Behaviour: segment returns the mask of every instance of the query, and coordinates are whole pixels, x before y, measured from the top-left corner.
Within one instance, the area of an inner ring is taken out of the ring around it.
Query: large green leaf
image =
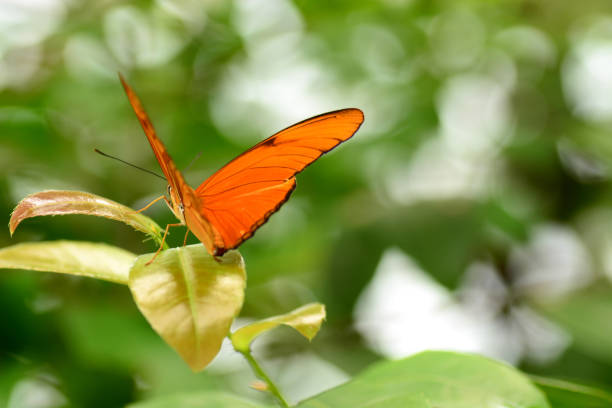
[[[159,398],[150,401],[146,401],[129,405],[128,408],[262,408],[266,406],[249,401],[226,393],[205,391],[204,392],[181,394],[167,397]]]
[[[123,249],[105,244],[85,242],[63,241],[54,241],[50,242],[23,243],[0,249],[0,269],[21,269],[71,274],[96,278],[118,283],[127,284],[130,269],[136,259],[136,255]]]
[[[147,265],[153,254],[139,256],[130,273],[129,285],[137,305],[154,329],[160,334],[163,339],[175,349],[194,371],[202,370],[217,354],[234,318],[242,307],[246,277],[243,259],[237,250],[228,252],[218,261],[208,254],[202,243],[163,251],[151,264]]]
[[[310,303],[286,314],[272,317],[244,326],[232,333],[231,340],[234,347],[237,351],[247,352],[251,343],[256,337],[265,332],[273,329],[280,325],[286,325],[293,328],[309,340],[311,340],[318,332],[322,323],[325,318],[325,306],[319,303]]]
[[[14,209],[9,222],[9,230],[12,235],[20,223],[25,219],[40,216],[77,214],[98,216],[120,221],[152,237],[157,243],[161,245],[161,229],[158,224],[148,217],[128,207],[103,197],[89,193],[76,191],[48,190],[28,195]]]
[[[532,381],[545,393],[553,408],[608,408],[612,407],[612,395],[602,390],[586,386],[565,381],[540,377],[532,377]]]
[[[541,391],[533,385],[527,377],[512,367],[505,364],[479,356],[447,352],[424,352],[402,360],[380,363],[362,373],[349,382],[305,401],[297,406],[304,408],[347,407],[355,408],[362,407],[459,408],[498,408],[502,407],[523,408],[550,408],[547,400]]]

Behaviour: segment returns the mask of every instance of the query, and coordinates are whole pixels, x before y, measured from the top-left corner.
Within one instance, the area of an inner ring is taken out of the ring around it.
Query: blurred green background
[[[94,147],[158,172],[158,166],[118,81],[120,70],[137,91],[175,162],[183,169],[202,151],[201,157],[184,172],[193,187],[243,150],[278,130],[313,115],[345,107],[361,107],[367,119],[355,137],[298,175],[298,188],[281,210],[240,248],[247,264],[248,288],[240,325],[247,319],[279,314],[316,299],[327,305],[328,321],[311,345],[290,330],[280,329],[257,341],[255,351],[292,402],[341,383],[377,359],[402,357],[425,349],[447,349],[476,352],[510,362],[529,373],[557,377],[612,390],[612,105],[612,2],[601,0],[566,1],[386,0],[367,2],[314,0],[160,0],[156,1],[7,0],[0,2],[0,222],[6,226],[12,209],[24,195],[46,189],[86,190],[138,209],[166,190],[163,181],[95,154]],[[153,331],[138,312],[126,287],[82,278],[21,271],[2,271],[0,278],[0,405],[11,408],[120,407],[131,402],[187,390],[218,389],[253,398],[262,397],[247,386],[254,379],[245,363],[227,348],[205,372],[195,375]],[[93,217],[67,216],[26,220],[11,240],[7,228],[0,236],[0,247],[22,242],[63,239],[105,242],[139,253],[153,252],[156,246],[125,225]],[[170,211],[161,203],[146,212],[162,225],[175,221]],[[177,228],[169,243],[180,246],[184,234]]]

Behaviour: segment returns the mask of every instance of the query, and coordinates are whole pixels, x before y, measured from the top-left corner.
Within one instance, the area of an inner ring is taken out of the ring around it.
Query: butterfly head
[[[171,209],[177,218],[183,223],[185,222],[184,211],[184,207],[182,199],[176,190],[169,184],[167,190],[172,205]]]

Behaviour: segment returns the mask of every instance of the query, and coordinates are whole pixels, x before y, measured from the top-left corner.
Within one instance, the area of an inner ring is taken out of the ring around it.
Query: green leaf
[[[525,408],[550,408],[545,396],[527,377],[514,368],[503,363],[479,356],[449,352],[424,352],[402,360],[378,363],[347,383],[298,404],[302,408],[349,407],[353,408],[364,407],[455,408],[496,408],[500,407]]]
[[[539,377],[532,377],[532,381],[546,394],[551,405],[555,408],[608,408],[612,407],[612,395],[602,390],[582,385],[554,379]]]
[[[53,241],[50,242],[23,243],[0,249],[0,268],[9,269],[20,269],[61,273],[91,277],[118,283],[127,284],[130,268],[136,259],[136,255],[123,249],[105,244],[85,242],[63,241]]]
[[[138,258],[130,273],[129,285],[136,303],[149,322],[165,341],[175,349],[194,371],[201,371],[216,356],[235,316],[239,313],[243,303],[246,275],[243,259],[238,251],[229,251],[218,261],[208,254],[202,243],[163,251],[149,266],[145,264],[152,258],[152,254],[143,255]]]
[[[273,329],[280,325],[286,325],[293,328],[309,340],[311,340],[317,334],[326,315],[325,306],[319,303],[310,303],[286,314],[272,317],[244,326],[232,333],[231,340],[234,347],[237,351],[247,352],[252,341],[259,335],[265,332]]]
[[[158,398],[148,401],[141,402],[129,405],[127,408],[174,408],[178,407],[183,408],[262,408],[270,406],[258,404],[229,394],[219,392],[203,391],[203,392],[173,395],[173,396]]]
[[[48,190],[28,195],[14,209],[9,222],[9,230],[12,235],[20,223],[25,219],[40,216],[77,214],[98,216],[120,221],[150,236],[160,245],[162,240],[161,229],[158,224],[148,217],[128,207],[103,197],[89,193],[76,191]]]

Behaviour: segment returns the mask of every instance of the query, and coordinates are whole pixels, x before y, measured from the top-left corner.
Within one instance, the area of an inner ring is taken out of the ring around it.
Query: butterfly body
[[[351,108],[330,112],[305,120],[278,132],[249,149],[228,163],[194,189],[187,184],[182,174],[176,167],[162,142],[157,136],[153,127],[137,96],[121,76],[119,77],[168,183],[168,196],[166,202],[181,224],[186,226],[204,245],[211,255],[219,256],[250,238],[261,225],[286,202],[296,186],[295,176],[320,156],[351,137],[358,129],[363,121],[363,114],[359,109]]]
[[[168,206],[183,226],[186,225],[189,229],[205,246],[211,255],[220,256],[226,251],[222,249],[223,244],[219,234],[202,213],[202,206],[201,201],[192,188],[184,182],[182,189],[174,189],[170,183],[168,186],[168,195],[171,199],[166,201]]]

